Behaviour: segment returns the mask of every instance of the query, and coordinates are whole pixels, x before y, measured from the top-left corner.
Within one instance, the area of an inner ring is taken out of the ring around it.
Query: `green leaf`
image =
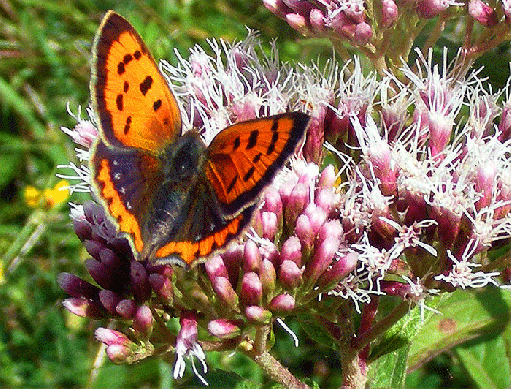
[[[371,364],[368,374],[369,387],[380,388],[399,388],[404,386],[405,375],[407,366],[406,364],[408,356],[409,346],[407,346],[386,354],[375,361]]]
[[[422,329],[412,341],[408,363],[412,370],[420,366],[425,362],[444,351],[469,340],[488,334],[495,334],[504,329],[510,318],[510,300],[508,291],[503,291],[497,288],[487,288],[483,290],[473,291],[459,290],[444,297],[438,296],[432,300],[442,299],[436,309],[441,313],[430,316],[426,321]]]
[[[492,339],[483,339],[484,341],[479,342],[465,346],[457,347],[455,351],[461,361],[473,380],[477,383],[478,387],[485,388],[509,388],[509,384],[511,380],[510,362],[506,352],[505,342],[502,336]]]
[[[335,339],[318,321],[314,317],[303,314],[297,320],[302,328],[307,334],[310,338],[321,344],[325,345],[331,348],[338,343],[338,339]]]

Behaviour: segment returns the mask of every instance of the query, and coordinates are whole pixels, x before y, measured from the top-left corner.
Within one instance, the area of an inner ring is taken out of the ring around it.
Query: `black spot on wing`
[[[124,130],[124,134],[127,135],[130,129],[130,126],[132,121],[132,117],[130,116],[128,116],[126,120],[126,123],[123,130]]]
[[[123,111],[123,94],[118,94],[116,98],[116,104],[118,111]]]
[[[255,169],[253,165],[247,172],[244,176],[243,179],[246,182],[252,177],[255,171]]]
[[[141,83],[140,84],[140,89],[141,93],[145,96],[152,86],[153,80],[151,76],[146,76],[143,82]]]
[[[254,130],[252,131],[251,131],[247,146],[246,147],[247,150],[253,148],[257,144],[257,140],[259,133],[259,131],[258,130]]]
[[[228,186],[227,191],[229,193],[231,192],[235,185],[237,181],[238,176],[236,175]]]
[[[153,110],[156,112],[162,105],[162,101],[163,100],[160,99],[156,100],[153,104]]]
[[[234,143],[233,151],[237,150],[237,148],[241,145],[240,138],[239,136],[235,138]]]
[[[120,75],[124,74],[125,70],[125,66],[124,62],[119,62],[118,65],[117,69],[118,75]]]

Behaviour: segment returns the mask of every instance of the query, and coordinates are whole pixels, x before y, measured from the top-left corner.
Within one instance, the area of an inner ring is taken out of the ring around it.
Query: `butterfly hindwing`
[[[309,116],[300,112],[292,112],[238,123],[223,130],[214,138],[207,150],[207,161],[205,171],[206,176],[213,189],[223,211],[226,215],[234,215],[246,206],[254,202],[264,187],[271,182],[276,173],[284,164],[288,158],[292,154],[303,137],[309,121]]]
[[[162,179],[161,168],[158,160],[151,155],[132,149],[118,149],[108,146],[100,140],[94,148],[90,158],[91,176],[96,192],[100,197],[108,211],[118,226],[119,230],[129,235],[135,249],[139,252],[143,250],[144,243],[142,237],[142,231],[148,210],[151,203],[154,189]]]
[[[109,145],[139,148],[154,154],[159,153],[165,145],[175,140],[181,130],[181,120],[178,105],[166,81],[141,38],[128,21],[110,10],[105,17],[98,31],[94,44],[94,59],[91,86],[93,106],[98,115],[103,138]]]
[[[188,265],[200,258],[205,258],[215,251],[225,246],[242,232],[248,224],[255,209],[255,205],[245,208],[240,214],[233,218],[226,218],[218,206],[210,187],[202,180],[198,180],[195,185],[190,186],[186,191],[177,186],[170,188],[162,187],[166,195],[164,198],[157,195],[151,207],[148,220],[142,235],[146,250],[142,253],[142,257],[148,257],[159,263],[174,263],[183,261]]]

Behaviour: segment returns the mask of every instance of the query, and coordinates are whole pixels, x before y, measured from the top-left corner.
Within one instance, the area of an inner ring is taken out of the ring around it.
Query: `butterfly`
[[[143,40],[128,21],[113,11],[109,11],[104,17],[94,40],[91,85],[92,105],[96,115],[100,135],[91,149],[90,163],[91,179],[93,190],[120,231],[126,234],[138,259],[157,263],[179,264],[187,267],[223,248],[242,233],[251,220],[261,193],[294,152],[304,136],[310,116],[299,112],[292,112],[236,123],[219,132],[207,146],[197,131],[192,129],[183,133],[180,111],[175,97]]]

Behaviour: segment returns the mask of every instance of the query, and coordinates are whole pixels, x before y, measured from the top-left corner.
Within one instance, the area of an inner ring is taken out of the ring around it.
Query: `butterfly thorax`
[[[158,249],[168,242],[169,237],[179,238],[185,231],[189,231],[189,214],[195,200],[197,191],[205,192],[202,188],[204,178],[205,151],[206,147],[198,133],[189,131],[173,143],[168,145],[159,157],[162,169],[162,181],[156,186],[153,198],[143,226],[142,235],[145,242],[142,258],[151,258]]]

